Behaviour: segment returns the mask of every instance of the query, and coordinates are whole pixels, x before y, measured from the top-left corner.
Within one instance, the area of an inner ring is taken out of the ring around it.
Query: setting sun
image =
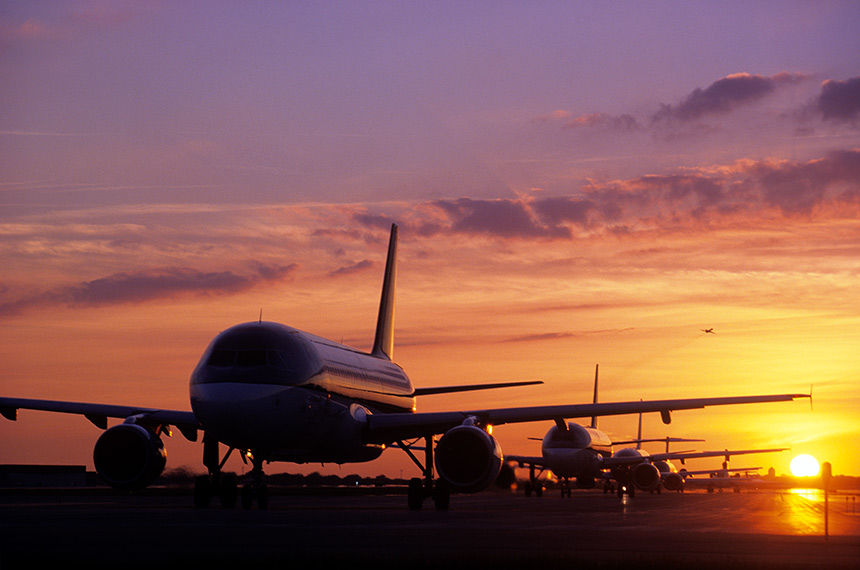
[[[815,458],[807,454],[797,455],[791,462],[790,469],[793,475],[799,477],[811,477],[817,475],[819,471],[819,463]]]

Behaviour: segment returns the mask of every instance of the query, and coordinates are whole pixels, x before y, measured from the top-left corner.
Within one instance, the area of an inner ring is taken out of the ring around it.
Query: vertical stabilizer
[[[595,366],[595,373],[593,395],[593,403],[598,403],[598,370],[599,366],[597,363]],[[595,429],[597,428],[597,422],[598,416],[592,416],[591,423],[591,427]]]
[[[394,341],[393,330],[395,299],[396,271],[396,257],[398,230],[397,224],[392,224],[380,303],[372,354],[375,356],[393,359],[393,351]]]

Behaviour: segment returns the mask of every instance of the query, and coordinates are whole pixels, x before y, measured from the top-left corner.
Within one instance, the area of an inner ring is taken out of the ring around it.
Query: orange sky
[[[646,435],[706,438],[702,449],[792,446],[792,452],[733,461],[787,473],[791,457],[802,452],[833,464],[834,473],[860,475],[860,412],[857,279],[860,272],[860,50],[860,10],[853,4],[771,6],[728,2],[708,7],[629,3],[621,12],[578,3],[486,9],[482,2],[440,7],[368,5],[346,12],[333,6],[225,5],[210,11],[191,3],[23,3],[0,7],[0,344],[0,395],[188,409],[187,378],[210,339],[222,329],[260,316],[362,348],[370,346],[390,222],[402,225],[395,356],[417,386],[540,378],[544,386],[421,399],[421,411],[590,401],[594,364],[601,364],[601,400],[806,392],[814,385],[814,411],[806,401],[678,413],[669,427],[646,417]],[[18,423],[0,421],[0,463],[90,463],[98,430],[83,418],[22,411]],[[505,453],[536,454],[549,423],[499,427],[496,432]],[[403,453],[390,449],[374,464],[324,468],[345,474],[411,474],[415,468]],[[177,435],[167,443],[169,466],[199,466],[202,449]],[[635,433],[636,417],[605,419],[600,426],[621,439]]]

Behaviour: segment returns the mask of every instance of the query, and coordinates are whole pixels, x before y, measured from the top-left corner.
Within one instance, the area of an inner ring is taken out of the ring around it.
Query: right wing
[[[12,421],[16,421],[18,409],[24,409],[83,415],[95,425],[102,429],[107,429],[107,418],[116,418],[125,419],[138,416],[140,423],[168,426],[173,425],[190,441],[196,441],[198,429],[202,429],[193,412],[129,406],[89,403],[32,399],[0,397],[0,415]]]

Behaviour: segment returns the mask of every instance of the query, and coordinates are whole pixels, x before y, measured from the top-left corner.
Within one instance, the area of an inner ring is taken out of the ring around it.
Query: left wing
[[[386,443],[397,440],[430,436],[444,432],[471,419],[482,425],[493,425],[548,420],[553,420],[562,424],[569,418],[631,414],[636,413],[659,412],[665,424],[671,422],[670,412],[676,410],[697,409],[710,406],[789,401],[799,398],[809,398],[808,394],[777,394],[771,395],[641,401],[504,408],[466,411],[414,413],[373,414],[368,416],[367,435],[371,442]]]
[[[167,426],[174,425],[189,441],[196,441],[198,429],[202,429],[196,417],[192,412],[117,405],[32,399],[0,397],[0,415],[12,421],[16,421],[18,409],[26,409],[83,415],[95,425],[102,429],[107,429],[107,418],[117,418],[126,419],[134,416],[138,423]]]

